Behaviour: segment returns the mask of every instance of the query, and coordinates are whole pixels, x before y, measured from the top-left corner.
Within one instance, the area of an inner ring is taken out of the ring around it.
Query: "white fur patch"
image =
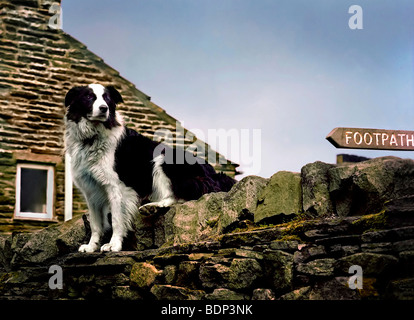
[[[106,102],[103,97],[103,96],[105,92],[105,87],[99,84],[91,84],[87,87],[91,88],[96,96],[96,99],[93,104],[92,109],[92,114],[88,117],[92,120],[97,119],[101,119],[106,120],[108,116],[108,110],[104,115],[100,109],[101,106],[106,106],[108,109],[108,106]]]
[[[136,212],[140,201],[136,192],[121,181],[114,169],[115,153],[116,148],[125,133],[122,117],[116,112],[116,118],[121,125],[107,130],[103,124],[96,125],[83,117],[78,123],[66,120],[65,142],[66,150],[72,158],[72,173],[75,184],[82,192],[88,204],[92,235],[88,245],[82,245],[78,250],[84,252],[90,252],[98,249],[99,240],[104,230],[108,228],[107,216],[111,212],[113,234],[109,243],[102,246],[101,251],[121,251],[123,238],[131,227],[131,223]],[[86,139],[90,143],[85,143]]]

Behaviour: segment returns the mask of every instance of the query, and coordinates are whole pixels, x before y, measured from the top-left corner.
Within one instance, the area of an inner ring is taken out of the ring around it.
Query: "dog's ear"
[[[113,102],[114,100],[115,104],[117,104],[121,102],[123,102],[122,96],[121,95],[118,91],[114,86],[107,86],[106,88]]]
[[[83,87],[77,86],[78,87],[74,87],[68,91],[65,97],[65,106],[67,107],[71,105],[74,100],[79,94]]]

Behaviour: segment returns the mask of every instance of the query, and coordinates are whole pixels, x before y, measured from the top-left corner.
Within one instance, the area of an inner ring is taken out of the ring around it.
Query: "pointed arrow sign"
[[[335,128],[328,134],[329,135],[325,138],[337,148],[367,149],[384,150],[399,150],[414,151],[414,131],[390,130],[356,128]]]

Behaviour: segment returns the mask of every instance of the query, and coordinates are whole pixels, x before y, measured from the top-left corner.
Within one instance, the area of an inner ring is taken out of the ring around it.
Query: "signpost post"
[[[414,151],[414,131],[390,130],[356,128],[335,128],[328,134],[329,135],[325,138],[337,148],[364,149],[410,151]]]

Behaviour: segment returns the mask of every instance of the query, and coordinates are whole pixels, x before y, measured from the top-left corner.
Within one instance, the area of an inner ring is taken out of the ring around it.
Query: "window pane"
[[[47,170],[43,170],[26,168],[21,168],[21,191],[20,212],[46,213],[47,177]]]

